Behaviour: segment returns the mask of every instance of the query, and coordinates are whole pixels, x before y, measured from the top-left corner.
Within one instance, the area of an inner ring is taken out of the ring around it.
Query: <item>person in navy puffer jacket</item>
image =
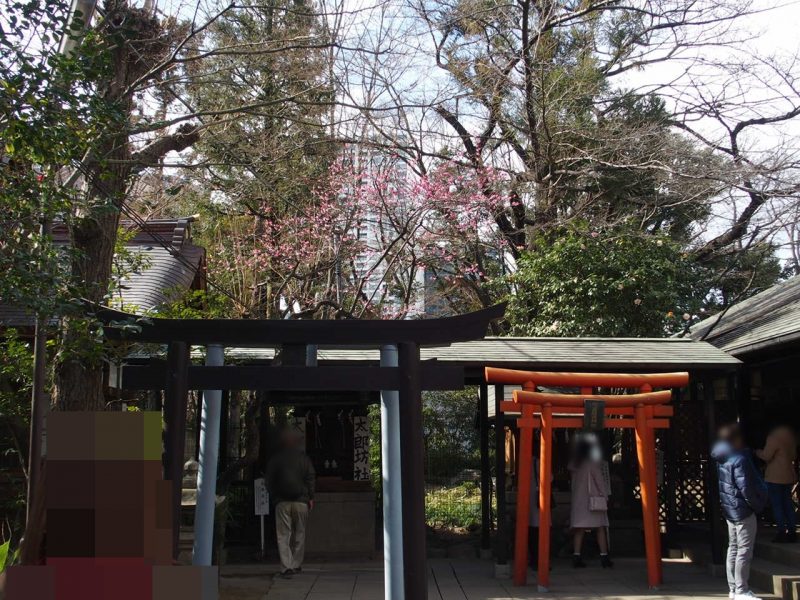
[[[749,450],[745,448],[739,424],[725,425],[720,429],[717,443],[713,447],[711,455],[717,464],[720,500],[724,516],[727,522],[729,542],[727,556],[727,577],[729,588],[729,598],[736,600],[758,600],[750,590],[748,582],[750,569],[757,533],[757,514],[765,508],[767,500],[766,487],[754,463]]]

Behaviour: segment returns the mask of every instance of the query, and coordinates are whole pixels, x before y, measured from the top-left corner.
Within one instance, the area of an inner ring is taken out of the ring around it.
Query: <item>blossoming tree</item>
[[[240,287],[259,289],[257,304],[249,309],[269,317],[402,318],[418,315],[426,304],[429,310],[452,311],[491,301],[481,284],[500,271],[506,243],[493,226],[496,211],[506,202],[504,177],[493,170],[463,171],[450,162],[432,168],[423,176],[409,175],[396,157],[384,157],[380,160],[360,160],[352,147],[333,163],[325,181],[314,190],[312,201],[283,209],[279,215],[271,205],[260,206],[262,218],[254,225],[217,239],[218,250],[209,254],[212,273],[220,267],[214,261],[230,261],[248,282]]]

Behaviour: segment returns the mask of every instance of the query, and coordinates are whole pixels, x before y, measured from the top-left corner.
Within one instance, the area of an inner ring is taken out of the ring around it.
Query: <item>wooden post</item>
[[[230,395],[230,390],[223,390],[222,399],[222,407],[220,429],[220,451],[218,468],[218,472],[221,473],[227,469],[229,452],[228,446],[228,442]]]
[[[402,491],[404,586],[406,598],[417,600],[427,600],[428,580],[426,553],[425,497],[424,480],[424,450],[419,345],[412,343],[399,343],[398,348],[398,366],[400,370],[399,399],[400,403],[401,469],[403,485]]]
[[[198,391],[194,394],[195,402],[195,445],[194,460],[199,462],[200,454],[200,442],[202,427],[202,413],[203,391]]]
[[[255,467],[256,477],[259,477],[266,472],[267,459],[269,452],[269,392],[262,390],[256,390],[256,396],[259,407],[259,456],[257,465]]]
[[[488,386],[483,382],[479,389],[479,408],[478,412],[480,435],[481,481],[481,535],[480,546],[482,550],[490,549],[491,509],[491,482],[490,471],[488,421]]]
[[[495,388],[495,464],[497,507],[497,529],[496,556],[497,564],[504,565],[508,563],[508,537],[506,515],[507,510],[506,503],[505,462],[505,416],[501,408],[501,403],[504,398],[504,385],[498,384]]]
[[[677,442],[674,428],[670,428],[664,433],[666,443],[665,454],[665,465],[664,474],[665,478],[666,520],[666,538],[669,548],[677,547],[677,495],[678,461]],[[676,412],[680,410],[680,405],[683,394],[680,388],[673,390],[673,396],[676,408]]]
[[[708,446],[709,452],[706,464],[707,471],[706,484],[707,488],[706,493],[710,539],[712,554],[712,563],[716,565],[723,565],[723,554],[722,533],[719,528],[722,520],[719,497],[718,478],[716,465],[710,454],[710,450],[716,439],[716,433],[717,427],[713,385],[709,378],[704,378],[702,382],[703,394],[702,400],[706,417]]]
[[[173,493],[172,503],[173,537],[173,558],[177,561],[179,549],[183,464],[186,430],[186,413],[188,398],[188,368],[190,363],[189,346],[184,342],[171,342],[169,346],[167,360],[167,379],[165,393],[165,477],[172,481]]]
[[[538,583],[541,591],[547,591],[549,584],[551,509],[551,488],[553,433],[553,426],[552,407],[549,403],[542,407],[540,437],[539,494],[539,532]]]
[[[657,511],[657,493],[653,489],[654,476],[655,460],[654,450],[651,446],[651,439],[648,433],[647,416],[645,406],[639,405],[634,408],[635,428],[640,484],[648,576],[648,583],[651,588],[659,586],[659,568],[657,564],[662,559],[657,553],[658,544],[656,540],[658,533],[655,529],[655,520],[653,516],[653,510]]]
[[[519,429],[520,433],[519,459],[517,463],[517,496],[513,580],[515,586],[525,585],[527,578],[527,565],[530,506],[530,490],[532,473],[532,448],[533,428],[527,425],[520,425]],[[522,405],[522,421],[531,420],[534,414],[534,407],[530,405]]]

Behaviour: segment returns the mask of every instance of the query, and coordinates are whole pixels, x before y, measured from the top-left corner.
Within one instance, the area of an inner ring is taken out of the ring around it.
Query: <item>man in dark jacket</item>
[[[749,452],[744,446],[741,430],[736,423],[720,429],[718,441],[710,453],[717,464],[720,498],[723,514],[727,522],[729,542],[727,557],[727,577],[729,588],[729,598],[736,600],[758,600],[750,590],[748,580],[757,532],[757,514],[763,510],[767,502],[766,488],[754,464]]]
[[[288,578],[301,571],[305,548],[305,528],[309,510],[314,506],[315,472],[312,462],[304,452],[303,443],[304,437],[290,430],[281,435],[282,448],[270,461],[267,468],[267,480],[268,490],[275,500],[276,534],[279,554],[282,567],[281,576]]]

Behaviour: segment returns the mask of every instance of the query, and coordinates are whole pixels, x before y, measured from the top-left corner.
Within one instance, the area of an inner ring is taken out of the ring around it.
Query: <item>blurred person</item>
[[[767,501],[766,488],[748,450],[745,446],[741,430],[738,424],[725,425],[719,430],[718,439],[713,448],[711,454],[717,465],[720,502],[727,525],[729,541],[727,555],[726,572],[730,598],[734,600],[758,600],[749,587],[749,574],[757,535],[757,514],[764,509]]]
[[[276,536],[281,565],[281,577],[291,578],[293,574],[301,572],[305,549],[306,524],[309,511],[314,508],[315,470],[303,447],[304,437],[291,429],[281,433],[279,452],[270,460],[267,469],[267,481],[268,489],[275,499]]]
[[[609,525],[607,510],[609,496],[603,472],[603,457],[599,442],[595,434],[585,434],[577,436],[573,451],[573,456],[568,466],[571,473],[571,502],[570,525],[573,535],[573,568],[583,568],[587,566],[582,557],[582,548],[585,531],[589,529],[596,531],[597,541],[600,551],[601,564],[603,568],[613,568],[613,563],[609,556],[609,550],[607,529]]]
[[[756,451],[756,455],[766,463],[765,478],[769,499],[771,504],[777,532],[773,542],[782,543],[796,543],[796,516],[792,498],[792,490],[797,481],[797,474],[795,463],[797,456],[797,438],[792,428],[784,424],[778,424],[771,429],[764,448]]]

